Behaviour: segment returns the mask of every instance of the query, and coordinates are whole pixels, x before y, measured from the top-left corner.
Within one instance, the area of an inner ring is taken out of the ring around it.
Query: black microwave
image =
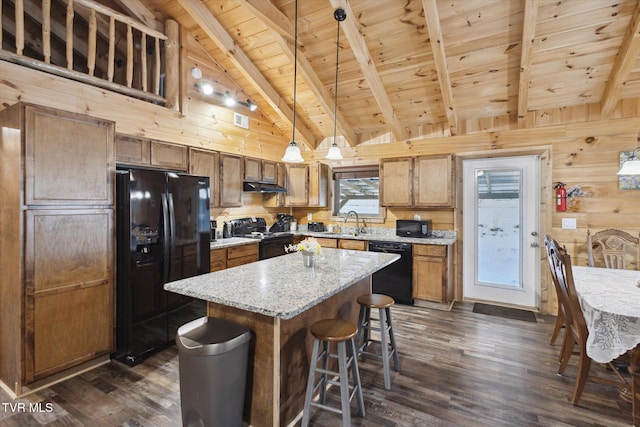
[[[422,238],[426,238],[431,237],[432,221],[430,220],[396,220],[396,235],[402,237]]]

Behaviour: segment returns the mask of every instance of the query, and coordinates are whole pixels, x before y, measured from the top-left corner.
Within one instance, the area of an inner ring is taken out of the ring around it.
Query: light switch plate
[[[577,225],[577,221],[576,218],[562,218],[562,229],[576,229]]]

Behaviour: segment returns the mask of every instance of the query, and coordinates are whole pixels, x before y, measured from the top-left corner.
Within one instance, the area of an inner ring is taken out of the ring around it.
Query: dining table
[[[600,363],[607,363],[630,351],[631,394],[633,426],[640,427],[640,271],[577,266],[573,266],[572,270],[576,291],[584,316],[589,334],[586,346],[587,355],[593,360]]]

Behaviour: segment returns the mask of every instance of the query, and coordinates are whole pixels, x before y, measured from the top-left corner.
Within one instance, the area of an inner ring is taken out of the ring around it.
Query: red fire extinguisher
[[[556,191],[556,210],[559,212],[566,212],[567,208],[567,192],[564,183],[559,182],[553,187]]]

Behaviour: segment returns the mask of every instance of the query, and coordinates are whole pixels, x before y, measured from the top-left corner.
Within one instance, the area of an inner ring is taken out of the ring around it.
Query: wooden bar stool
[[[302,426],[308,426],[311,407],[313,406],[341,414],[344,427],[350,426],[350,401],[356,395],[360,417],[365,415],[364,403],[357,361],[357,352],[353,338],[357,335],[357,327],[351,322],[338,319],[323,319],[311,325],[310,332],[314,337],[314,341],[303,413]],[[329,384],[340,386],[341,402],[341,409],[326,405],[326,389]],[[329,357],[338,359],[338,372],[328,370]],[[312,401],[313,396],[320,387],[320,399],[316,402]],[[330,345],[333,341],[337,347],[337,353],[330,353]],[[351,368],[353,385],[349,385],[349,368]],[[321,374],[320,381],[315,382],[316,372]],[[347,358],[347,341],[350,354]],[[316,367],[321,360],[322,368]],[[320,353],[320,343],[322,343],[322,353]],[[337,376],[339,380],[333,380]]]
[[[356,340],[358,348],[358,356],[362,356],[365,361],[367,354],[376,357],[381,358],[384,372],[384,385],[387,390],[391,388],[390,369],[390,364],[389,359],[393,356],[394,364],[394,370],[399,372],[399,362],[392,324],[390,308],[395,302],[392,298],[386,295],[378,294],[366,294],[357,298],[360,308],[358,324],[358,331]],[[381,346],[381,354],[379,354],[368,351],[369,344],[373,342],[378,342]],[[380,331],[380,341],[371,339],[370,331]],[[379,318],[371,318],[371,309],[379,309]],[[371,321],[377,321],[380,327],[373,327]]]

